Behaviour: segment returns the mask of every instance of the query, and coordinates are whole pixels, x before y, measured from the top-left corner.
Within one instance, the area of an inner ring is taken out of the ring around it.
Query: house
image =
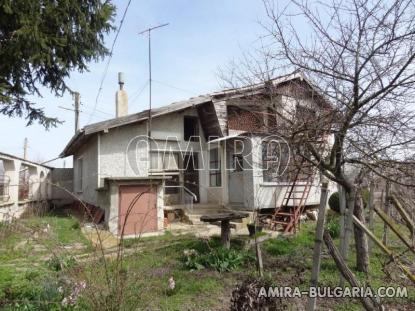
[[[16,156],[0,152],[0,222],[4,221],[8,221],[14,218],[19,218],[25,212],[27,208],[35,203],[46,201],[52,198],[51,175],[52,169],[51,167],[20,158]]]
[[[307,109],[314,112],[324,108],[324,101],[299,72],[253,86],[223,91],[191,98],[162,107],[128,115],[128,99],[121,80],[116,97],[116,118],[88,125],[75,134],[62,152],[61,157],[73,156],[74,170],[74,191],[80,200],[101,208],[105,211],[105,222],[112,233],[125,236],[154,233],[163,230],[164,212],[170,209],[181,209],[185,212],[209,206],[225,209],[252,211],[256,209],[274,208],[282,204],[290,182],[281,177],[289,159],[289,146],[282,141],[279,147],[285,153],[277,159],[266,150],[268,137],[265,132],[258,129],[265,124],[275,122],[275,115],[262,114],[260,118],[252,116],[252,110],[269,111],[269,93],[270,87],[276,96],[272,102],[278,101],[284,108],[283,114],[294,118],[297,109]],[[320,191],[318,176],[313,175],[304,204],[311,205],[318,204]],[[294,89],[301,85],[301,93]],[[286,201],[293,205],[293,197]]]

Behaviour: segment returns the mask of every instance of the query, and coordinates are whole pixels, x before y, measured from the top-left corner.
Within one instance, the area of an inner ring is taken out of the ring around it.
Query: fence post
[[[344,244],[341,255],[345,262],[347,263],[348,259],[348,252],[351,236],[352,238],[353,230],[353,220],[354,208],[356,197],[356,189],[354,185],[351,189],[351,190],[347,199],[347,206],[345,222],[345,227]]]
[[[326,207],[328,192],[328,182],[323,180],[321,188],[321,194],[318,215],[315,242],[313,254],[313,263],[310,287],[317,287],[320,269],[321,256],[321,252],[323,241],[324,228],[325,220]],[[309,297],[307,304],[306,311],[314,311],[316,307],[316,297]]]
[[[369,215],[369,228],[373,233],[374,229],[374,191],[375,189],[373,181],[370,182],[369,191],[369,199],[368,203]],[[369,245],[368,243],[369,251],[369,255],[370,255],[372,250],[373,242],[370,238],[369,241]]]
[[[384,208],[384,210],[386,215],[389,216],[390,198],[390,183],[388,180],[386,183],[385,195]],[[388,231],[388,227],[386,223],[384,225],[383,235],[382,240],[384,245],[387,245],[388,240],[387,237]]]
[[[345,241],[346,219],[346,214],[345,216],[346,208],[346,200],[344,188],[339,184],[338,185],[339,200],[340,216],[340,252],[343,256],[344,253]],[[341,273],[340,274],[340,286],[344,288],[345,281]]]

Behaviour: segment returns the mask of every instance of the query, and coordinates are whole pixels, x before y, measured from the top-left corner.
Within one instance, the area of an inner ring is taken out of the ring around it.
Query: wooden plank
[[[326,181],[322,183],[321,190],[321,194],[317,222],[315,239],[315,243],[313,251],[313,263],[310,284],[311,287],[317,287],[319,278],[321,259],[321,255],[323,239],[324,227],[325,221],[326,205],[328,194],[328,182]],[[317,297],[309,297],[307,304],[307,311],[314,311],[316,307]]]
[[[410,250],[415,254],[415,251],[412,245],[407,241],[406,240],[403,235],[396,226],[393,222],[393,219],[387,215],[387,214],[375,207],[373,207],[375,212],[377,213],[387,226],[389,226],[392,230],[398,237],[407,247]]]
[[[343,259],[340,253],[336,247],[328,231],[325,229],[323,237],[325,243],[330,254],[334,260],[339,270],[345,279],[349,282],[351,286],[361,288],[361,286],[357,279],[353,273],[348,267],[346,263]],[[362,304],[366,310],[383,310],[382,306],[376,301],[376,298],[372,298],[361,296],[359,298]]]
[[[230,224],[229,220],[222,220],[221,223],[221,242],[224,247],[228,249],[230,248],[230,234],[231,236],[230,228]]]
[[[406,267],[400,262],[398,257],[394,255],[392,251],[384,244],[363,224],[360,221],[357,217],[353,215],[353,222],[366,233],[368,237],[372,239],[381,249],[384,252],[389,256],[391,260],[397,264],[397,265],[406,276],[414,283],[415,283],[415,277],[407,267]]]
[[[411,218],[407,213],[394,194],[392,194],[391,197],[392,202],[395,206],[402,218],[406,224],[412,235],[414,234],[414,223],[413,223]]]

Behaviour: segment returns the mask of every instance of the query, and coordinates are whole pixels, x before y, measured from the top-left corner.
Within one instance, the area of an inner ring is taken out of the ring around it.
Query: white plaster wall
[[[141,124],[137,125],[135,124],[122,127],[111,129],[106,133],[101,133],[100,144],[100,167],[99,176],[102,181],[103,178],[110,177],[137,176],[132,167],[128,164],[127,151],[130,141],[136,137],[142,135],[146,135],[146,128],[145,124]],[[147,155],[144,154],[145,158],[137,160],[141,161],[147,161]],[[136,150],[131,144],[130,154]],[[141,176],[146,176],[148,172],[144,172],[137,175]]]
[[[260,137],[252,137],[252,155],[253,159],[252,161],[254,168],[252,177],[254,198],[252,206],[256,208],[274,208],[281,205],[285,194],[288,188],[287,183],[267,182],[263,182],[263,173],[261,168],[262,154],[262,149]],[[321,191],[320,182],[320,175],[317,173],[310,189],[309,195],[306,202],[306,205],[315,205],[319,204]],[[329,181],[329,195],[336,191],[335,183]],[[290,199],[289,205],[295,203]]]
[[[98,188],[97,178],[98,170],[97,136],[93,136],[83,147],[74,154],[73,169],[74,167],[74,192],[77,197],[86,202],[97,206],[97,193],[96,189]],[[83,159],[83,174],[82,189],[79,189],[78,180],[78,161],[79,157]]]
[[[134,124],[117,128],[111,129],[106,133],[101,133],[100,146],[100,175],[101,179],[106,177],[137,176],[148,176],[148,156],[145,151],[145,145],[139,145],[139,151],[135,143],[138,141],[137,137],[142,137],[147,135],[147,123],[143,122],[139,124]],[[196,116],[197,114],[194,108],[179,112],[170,114],[165,116],[157,117],[152,119],[152,126],[151,137],[157,144],[159,150],[166,148],[169,150],[183,151],[191,147],[195,151],[200,151],[200,144],[192,141],[188,147],[188,142],[183,141],[183,116]],[[128,158],[137,160],[138,171],[129,164]],[[201,145],[205,145],[204,137],[202,137]],[[199,132],[202,133],[202,130],[199,123]],[[178,138],[178,143],[174,142],[174,138]],[[157,148],[152,143],[152,149]],[[167,138],[171,139],[166,143]]]

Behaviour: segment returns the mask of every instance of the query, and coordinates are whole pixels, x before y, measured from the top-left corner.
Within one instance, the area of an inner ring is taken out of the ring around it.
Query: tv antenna
[[[148,120],[148,137],[151,137],[151,119],[152,99],[152,81],[151,52],[151,33],[153,30],[161,28],[169,25],[169,23],[165,23],[157,26],[151,27],[144,30],[137,34],[142,35],[148,33],[148,54],[149,82],[149,101]]]

